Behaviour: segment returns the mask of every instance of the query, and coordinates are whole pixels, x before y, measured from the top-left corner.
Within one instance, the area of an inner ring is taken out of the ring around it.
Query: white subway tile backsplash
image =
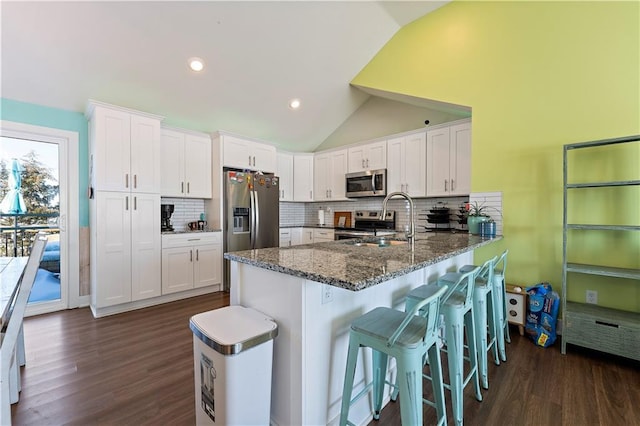
[[[204,199],[195,199],[177,198],[161,197],[161,204],[174,204],[174,212],[171,218],[172,225],[176,231],[187,231],[187,222],[196,221],[200,219],[200,214],[204,212]]]

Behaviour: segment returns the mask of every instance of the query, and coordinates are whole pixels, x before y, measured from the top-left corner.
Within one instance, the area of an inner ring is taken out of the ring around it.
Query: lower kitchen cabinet
[[[280,229],[279,234],[279,247],[285,247],[290,246],[292,245],[291,234],[291,229],[286,228],[288,229]]]
[[[291,228],[291,246],[306,244],[310,244],[314,242],[314,228]]]
[[[313,241],[314,243],[323,242],[327,242],[334,241],[334,230],[332,229],[314,229],[313,232]]]
[[[103,308],[155,297],[160,295],[160,205],[160,194],[150,194],[104,191],[97,191],[90,204],[91,212],[91,306],[94,313]]]
[[[211,285],[220,285],[222,280],[222,237],[220,232],[209,233],[166,234],[162,236],[162,294],[168,294]]]

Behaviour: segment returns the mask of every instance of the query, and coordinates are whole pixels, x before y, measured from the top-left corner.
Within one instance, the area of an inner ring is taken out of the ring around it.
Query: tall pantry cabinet
[[[161,295],[160,177],[160,125],[162,117],[118,107],[90,100],[86,113],[89,123],[90,166],[90,185],[93,193],[90,203],[91,241],[90,267],[91,283],[91,306],[94,316],[102,316],[112,306],[154,297]]]

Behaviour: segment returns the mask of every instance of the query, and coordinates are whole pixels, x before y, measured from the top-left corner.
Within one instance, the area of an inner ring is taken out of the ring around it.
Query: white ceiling
[[[73,111],[84,111],[89,98],[165,116],[166,124],[208,132],[224,130],[272,142],[281,148],[296,151],[312,151],[366,101],[369,94],[349,86],[350,82],[402,26],[443,5],[448,1],[357,1],[213,2],[209,1],[173,2],[51,2],[1,2],[1,96],[6,98]],[[187,59],[194,56],[202,57],[207,65],[204,72],[196,75],[187,68]],[[288,101],[293,97],[302,99],[302,107],[296,111],[288,109]]]

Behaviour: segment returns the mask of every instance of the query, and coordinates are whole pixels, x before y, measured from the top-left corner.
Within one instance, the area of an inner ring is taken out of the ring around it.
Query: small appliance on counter
[[[171,223],[170,219],[174,211],[174,204],[161,204],[161,232],[170,232],[175,231]]]

